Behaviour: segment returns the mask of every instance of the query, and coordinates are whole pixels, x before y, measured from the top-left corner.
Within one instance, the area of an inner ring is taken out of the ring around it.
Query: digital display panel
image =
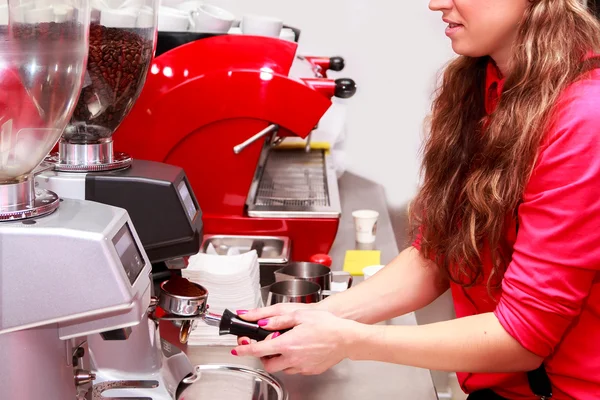
[[[189,218],[193,221],[195,217],[198,210],[192,197],[188,187],[184,179],[178,185],[178,191],[184,205]]]
[[[132,286],[145,266],[145,264],[143,257],[136,244],[128,224],[125,224],[114,237],[112,241],[126,273]]]

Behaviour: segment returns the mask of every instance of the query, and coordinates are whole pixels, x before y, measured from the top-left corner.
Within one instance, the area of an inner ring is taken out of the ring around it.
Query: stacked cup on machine
[[[218,255],[210,245],[206,254],[200,253],[190,258],[188,268],[182,271],[182,276],[193,282],[200,284],[208,290],[208,299],[209,313],[222,314],[225,309],[235,310],[256,308],[262,306],[262,300],[260,292],[259,269],[258,255],[255,250],[242,254],[234,250],[224,256]],[[189,345],[235,345],[236,337],[228,335],[219,337],[218,329],[199,321],[193,329],[188,342]]]

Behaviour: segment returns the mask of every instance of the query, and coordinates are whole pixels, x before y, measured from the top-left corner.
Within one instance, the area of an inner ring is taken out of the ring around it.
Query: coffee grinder
[[[86,0],[53,1],[52,6],[41,11],[32,7],[32,3],[9,0],[10,23],[7,33],[0,36],[0,239],[2,246],[0,259],[0,399],[53,400],[78,399],[95,377],[92,371],[82,369],[80,359],[86,355],[85,338],[89,335],[112,337],[137,325],[149,307],[151,297],[150,264],[127,212],[123,209],[88,201],[68,199],[61,201],[54,192],[35,187],[34,176],[45,168],[40,162],[56,142],[72,114],[82,84],[88,48],[89,8]]]
[[[150,0],[136,5],[138,18],[134,21],[106,18],[114,12],[109,9],[94,10],[91,14],[90,36],[86,80],[72,116],[58,144],[58,152],[51,154],[45,161],[54,167],[41,173],[36,178],[37,187],[53,191],[63,198],[88,200],[127,209],[138,232],[144,250],[153,266],[156,286],[175,270],[187,267],[187,257],[199,252],[202,233],[202,214],[183,169],[166,164],[141,160],[134,160],[126,154],[113,152],[112,134],[129,111],[140,92],[148,72],[155,45],[157,0]],[[156,399],[173,399],[179,384],[187,376],[193,373],[193,367],[184,353],[177,347],[160,338],[158,321],[145,313],[139,325],[111,336],[93,335],[88,337],[89,357],[84,357],[82,361],[96,376],[95,387],[99,390],[110,386],[118,396],[132,396]]]
[[[157,270],[180,269],[186,267],[186,257],[197,253],[202,235],[202,214],[183,169],[162,163],[133,159],[125,153],[113,151],[112,135],[131,109],[141,91],[150,67],[155,46],[158,0],[146,0],[127,4],[127,9],[135,12],[136,18],[111,18],[116,10],[109,8],[92,10],[90,30],[90,46],[85,83],[75,107],[75,111],[58,144],[58,149],[45,160],[55,167],[39,175],[36,182],[39,187],[54,191],[62,197],[90,200],[125,208],[134,222],[149,258]]]

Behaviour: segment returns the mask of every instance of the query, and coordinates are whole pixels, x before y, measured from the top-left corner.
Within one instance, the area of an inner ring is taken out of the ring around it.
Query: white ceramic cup
[[[16,22],[22,23],[26,22],[26,18],[25,16],[28,11],[35,9],[35,6],[33,2],[28,2],[30,3],[20,3],[13,8],[11,17],[15,20],[13,21]],[[9,9],[7,7],[7,19],[9,14]]]
[[[6,5],[0,5],[0,25],[8,25],[9,15],[8,6]]]
[[[55,0],[54,2],[51,0],[34,0],[33,5],[34,3],[34,8],[39,9],[44,9],[49,7],[53,7],[57,2]]]
[[[107,3],[103,0],[91,0],[90,4],[91,4],[92,9],[97,10],[102,10],[108,8],[110,8]]]
[[[192,17],[195,26],[194,30],[197,32],[216,33],[227,33],[232,26],[235,19],[235,16],[231,13],[221,8],[207,4],[201,4],[199,8],[192,12]]]
[[[180,0],[161,0],[160,3],[161,6],[175,8],[184,1]]]
[[[132,8],[139,9],[143,7],[144,7],[144,0],[125,0],[124,3],[123,1],[119,7],[120,8]]]
[[[104,0],[104,1],[108,7],[112,9],[117,9],[122,7],[124,1],[122,0]]]
[[[202,1],[194,0],[188,0],[190,1],[185,1],[181,3],[180,3],[173,7],[179,10],[187,13],[191,13],[197,10],[204,4]]]
[[[143,7],[139,10],[139,14],[137,18],[136,25],[137,28],[150,28],[154,27],[155,23],[154,16],[154,10],[149,7]]]
[[[135,28],[136,26],[138,15],[135,9],[102,9],[100,15],[100,24],[106,27],[117,28]]]
[[[384,265],[374,265],[366,267],[362,270],[363,272],[364,278],[365,280],[370,278],[386,266]]]
[[[158,19],[158,30],[168,32],[184,32],[189,30],[191,25],[193,28],[193,22],[188,14],[176,9],[167,7],[163,7],[161,6],[159,10]]]
[[[248,35],[263,36],[279,38],[283,27],[283,21],[274,17],[255,15],[246,15],[242,17],[241,27],[243,34]]]
[[[369,244],[375,242],[377,226],[377,222],[379,215],[378,211],[370,210],[357,210],[352,213],[353,219],[354,219],[356,239],[357,243],[362,243]]]
[[[289,28],[283,28],[281,31],[280,35],[280,39],[285,40],[292,42],[295,42],[295,34],[293,30]]]
[[[176,8],[164,6],[160,5],[158,12],[159,15],[167,15],[184,16],[188,16],[189,13],[179,10]]]
[[[58,23],[65,22],[71,18],[74,10],[73,7],[66,5],[60,4],[62,5],[57,5],[53,7],[54,17],[54,22]]]
[[[54,17],[55,17],[53,9],[50,7],[46,7],[42,8],[36,8],[27,10],[24,15],[26,23],[32,24],[48,22],[54,22]]]

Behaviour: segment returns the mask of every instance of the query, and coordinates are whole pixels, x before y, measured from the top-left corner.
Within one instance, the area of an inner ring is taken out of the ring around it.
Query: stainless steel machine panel
[[[205,235],[203,241],[201,248],[201,253],[207,253],[211,244],[218,255],[227,255],[229,251],[237,251],[240,253],[245,253],[256,249],[261,264],[285,264],[290,260],[291,247],[289,238],[285,237],[257,236],[209,235]]]
[[[65,339],[129,326],[137,324],[148,307],[150,300],[150,264],[144,253],[137,254],[143,261],[141,270],[135,272],[138,280],[130,280],[112,240],[124,226],[131,226],[127,212],[122,209],[91,202],[65,199],[56,212],[44,218],[0,223],[0,306],[0,333],[53,324],[58,324],[61,338]],[[135,230],[128,228],[136,245],[141,246]]]
[[[0,398],[4,400],[74,400],[76,391],[72,361],[72,349],[69,341],[61,341],[58,336],[58,328],[55,324],[45,327],[9,333],[0,335],[0,388]],[[71,397],[66,399],[67,392]]]

